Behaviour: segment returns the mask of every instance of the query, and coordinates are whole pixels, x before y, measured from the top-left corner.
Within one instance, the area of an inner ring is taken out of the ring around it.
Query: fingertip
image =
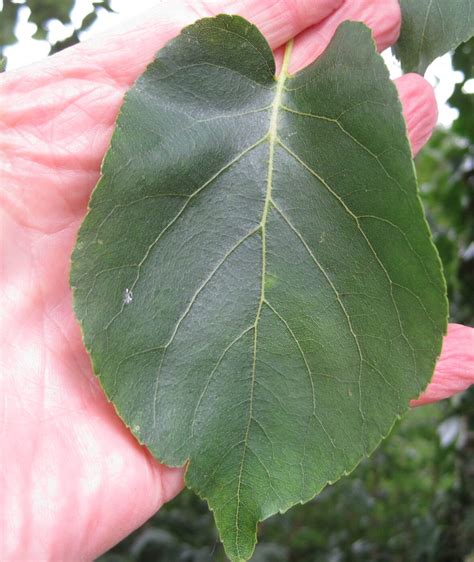
[[[403,113],[406,123],[413,154],[416,155],[430,137],[436,125],[438,116],[438,109],[434,91],[432,87],[424,78],[417,74],[411,73],[403,76],[395,80],[395,84],[397,88],[403,109]]]
[[[450,397],[469,388],[474,382],[474,328],[457,324],[449,324],[448,332],[444,339],[442,352],[437,364],[433,378],[427,388],[418,399],[412,400],[410,404],[412,407],[424,405]]]
[[[397,0],[386,0],[382,3],[374,2],[374,0],[352,0],[345,2],[329,16],[318,23],[314,24],[299,35],[296,39],[290,66],[290,72],[295,72],[307,65],[320,56],[330,42],[340,24],[348,20],[362,22],[372,30],[374,40],[380,53],[395,42],[399,36],[401,21],[401,13],[400,6]]]
[[[160,463],[152,458],[151,461],[154,465],[154,469],[157,479],[160,483],[160,490],[159,499],[156,505],[156,510],[160,509],[163,504],[168,502],[181,492],[184,486],[184,481],[185,467],[169,467]]]

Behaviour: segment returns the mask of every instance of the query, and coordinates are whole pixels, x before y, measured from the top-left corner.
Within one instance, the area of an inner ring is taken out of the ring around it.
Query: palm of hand
[[[5,318],[5,371],[1,383],[4,397],[2,446],[16,461],[6,467],[2,484],[10,517],[4,524],[6,542],[2,559],[91,559],[147,519],[182,487],[182,470],[161,466],[134,440],[106,400],[93,375],[72,310],[68,278],[70,253],[91,192],[98,178],[101,160],[106,150],[122,96],[159,47],[184,25],[202,14],[184,4],[167,21],[164,9],[128,30],[74,48],[29,69],[5,76],[1,86],[4,112],[0,122],[0,145],[3,151],[4,214],[4,252],[6,267],[2,289]],[[338,22],[351,17],[369,22],[381,47],[387,47],[396,37],[400,20],[396,2],[387,2],[383,10],[366,0],[353,2],[351,7],[336,11],[342,0],[323,0],[318,6],[293,12],[283,9],[284,2],[242,2],[238,11],[258,23],[275,48],[313,23],[317,25],[301,34],[295,49],[295,64],[302,67],[320,53]],[[399,87],[414,147],[419,147],[430,133],[434,114],[430,90],[419,78],[400,82]],[[410,112],[423,98],[428,100],[424,111]],[[226,2],[221,2],[212,11],[224,11]],[[157,23],[161,25],[159,38],[155,31]],[[317,24],[332,12],[332,17]]]
[[[5,203],[6,271],[2,288],[6,311],[5,358],[7,362],[2,383],[5,400],[3,450],[14,452],[16,462],[6,467],[5,479],[9,498],[18,505],[7,505],[15,514],[7,524],[5,558],[22,560],[57,559],[91,559],[144,521],[181,488],[181,471],[158,465],[127,431],[102,393],[93,375],[72,310],[68,280],[69,258],[79,224],[85,212],[89,194],[97,179],[100,165],[124,87],[110,80],[110,85],[91,75],[91,69],[80,65],[70,69],[66,70],[49,75],[42,69],[27,78],[33,82],[34,98],[26,84],[13,80],[6,97],[14,102],[3,117],[5,125],[10,128],[4,148],[7,190]],[[110,531],[106,536],[97,521],[105,513]],[[44,549],[37,540],[39,535],[45,538]],[[74,526],[69,522],[74,513]]]

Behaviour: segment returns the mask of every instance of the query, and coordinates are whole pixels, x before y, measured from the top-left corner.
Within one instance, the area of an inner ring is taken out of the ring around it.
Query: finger
[[[442,352],[437,364],[433,378],[431,382],[423,394],[417,399],[411,401],[410,405],[414,407],[438,401],[452,396],[469,388],[474,382],[474,328],[469,327],[456,324],[450,324],[448,328],[448,332],[444,339]]]
[[[448,332],[444,339],[442,352],[437,364],[433,378],[427,389],[418,399],[411,402],[411,406],[416,406],[438,401],[452,396],[469,388],[474,382],[474,329],[470,327],[454,324],[450,324],[448,328]]]
[[[180,2],[173,0],[167,0],[133,21],[116,28],[110,32],[60,53],[57,57],[63,66],[65,57],[71,65],[76,59],[83,69],[86,61],[94,73],[106,71],[105,77],[112,78],[128,86],[136,79],[160,48],[169,40],[178,34],[182,28],[200,18],[212,16],[220,13],[239,14],[253,23],[262,31],[272,48],[278,47],[308,27],[325,19],[342,4],[344,0],[207,0]]]
[[[413,154],[416,155],[422,147],[428,140],[437,122],[438,112],[436,99],[432,86],[422,77],[417,74],[407,74],[394,81],[398,91],[403,110]]]
[[[338,26],[346,20],[361,21],[371,28],[378,50],[382,51],[394,43],[399,35],[401,20],[400,6],[397,0],[352,0],[346,2],[337,10],[324,20],[309,27],[296,38],[289,70],[293,73],[307,65],[314,60],[323,52],[333,36]]]
[[[204,13],[200,17],[222,13],[239,14],[255,24],[266,38],[270,45],[274,49],[285,43],[307,28],[324,20],[343,5],[344,0],[266,0],[262,1],[248,0],[241,1],[229,0],[210,0],[202,2],[205,6]]]

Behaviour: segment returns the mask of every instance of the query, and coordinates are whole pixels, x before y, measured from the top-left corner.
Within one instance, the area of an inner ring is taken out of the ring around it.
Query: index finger
[[[315,60],[325,49],[331,40],[338,26],[344,21],[349,20],[362,22],[371,29],[377,48],[380,52],[395,43],[399,34],[401,22],[401,13],[398,0],[353,0],[345,3],[341,8],[322,21],[315,23],[299,35],[295,41],[290,68],[290,72],[295,72]]]

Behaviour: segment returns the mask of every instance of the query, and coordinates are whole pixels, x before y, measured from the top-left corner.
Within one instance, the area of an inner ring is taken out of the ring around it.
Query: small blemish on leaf
[[[265,278],[265,289],[270,289],[274,287],[277,283],[277,278],[268,274],[267,274]]]
[[[133,292],[128,288],[126,288],[123,294],[123,303],[126,305],[130,304],[132,302],[133,298]]]

